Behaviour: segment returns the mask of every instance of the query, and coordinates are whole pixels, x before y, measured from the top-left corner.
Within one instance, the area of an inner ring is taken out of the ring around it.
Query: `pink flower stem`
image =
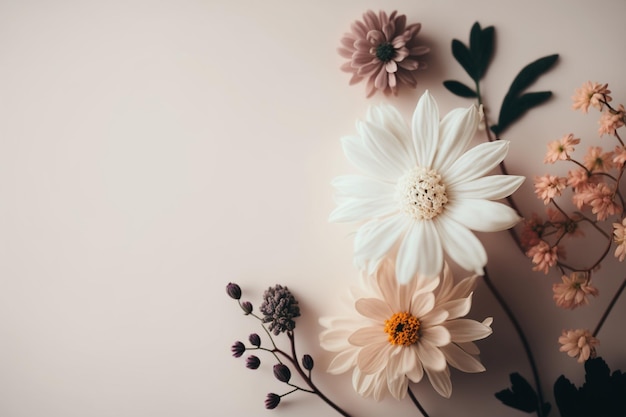
[[[506,302],[503,296],[499,292],[491,280],[487,272],[487,268],[485,268],[483,279],[485,283],[492,293],[498,302],[513,325],[520,339],[531,368],[536,389],[538,400],[537,408],[536,412],[538,417],[543,417],[543,406],[544,402],[538,370],[531,348],[523,330],[516,317]]]
[[[429,417],[429,416],[410,388],[409,386],[408,391],[409,397],[410,397],[412,401],[420,411],[422,413],[423,417]]]
[[[612,309],[616,303],[618,299],[626,287],[626,277],[620,287],[619,287],[601,318],[598,324],[593,332],[593,337],[596,337],[610,313]]]

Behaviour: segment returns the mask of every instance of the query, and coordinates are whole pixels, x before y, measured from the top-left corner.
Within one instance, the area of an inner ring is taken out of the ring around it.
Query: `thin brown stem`
[[[612,299],[604,313],[601,318],[593,333],[593,336],[596,337],[610,313],[612,309],[616,303],[618,299],[626,287],[626,277],[614,295]]]
[[[408,391],[409,397],[410,397],[412,401],[420,411],[422,413],[423,417],[429,417],[429,416],[410,388],[409,386]]]

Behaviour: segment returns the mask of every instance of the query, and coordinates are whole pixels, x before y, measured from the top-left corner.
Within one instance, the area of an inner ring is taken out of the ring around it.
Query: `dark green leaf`
[[[526,111],[543,103],[549,99],[552,95],[552,93],[548,91],[538,92],[526,93],[519,97],[506,96],[504,100],[500,112],[497,125],[492,126],[492,131],[498,135],[500,134],[514,122],[522,116]]]
[[[480,77],[482,78],[485,74],[492,57],[493,53],[494,41],[494,28],[495,27],[491,26],[483,29],[481,36],[481,42],[480,55],[476,59],[477,65],[480,70]]]
[[[506,405],[513,408],[530,413],[537,410],[538,402],[536,393],[527,381],[518,373],[513,373],[509,375],[512,384],[511,388],[500,391],[495,394],[496,397]]]
[[[489,64],[493,51],[493,44],[494,30],[493,26],[482,29],[477,21],[472,27],[470,34],[470,52],[474,65],[478,79],[482,79]]]
[[[448,80],[443,82],[444,86],[451,92],[461,97],[472,98],[477,97],[476,92],[469,87],[462,83],[458,81]]]
[[[598,357],[585,361],[585,382],[580,388],[576,388],[569,380],[563,376],[559,377],[556,382],[554,388],[555,399],[560,413],[562,417],[587,417],[591,416],[612,417],[626,417],[626,375],[617,369],[611,374],[609,368],[602,358]]]
[[[539,59],[529,64],[522,69],[516,77],[510,87],[507,95],[516,96],[529,86],[541,75],[551,68],[556,62],[558,58],[558,54],[553,54]]]
[[[474,81],[478,81],[477,71],[471,55],[469,50],[466,45],[465,45],[457,39],[453,39],[452,44],[452,53],[455,58],[468,74]]]

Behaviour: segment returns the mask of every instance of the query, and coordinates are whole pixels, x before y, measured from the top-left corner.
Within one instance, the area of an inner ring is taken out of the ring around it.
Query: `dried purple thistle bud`
[[[246,349],[245,345],[242,342],[238,341],[231,346],[231,351],[234,357],[238,358],[242,356]]]
[[[261,340],[258,334],[254,333],[249,335],[249,340],[252,345],[256,347],[260,347],[261,343]]]
[[[281,363],[277,363],[279,364],[274,365],[273,370],[274,376],[280,381],[286,383],[288,383],[291,377],[291,373],[289,368],[285,365]]]
[[[257,356],[251,355],[246,360],[246,367],[249,369],[255,370],[255,369],[259,368],[260,364],[261,363],[259,358]]]
[[[269,328],[276,335],[282,332],[291,331],[295,328],[295,322],[293,319],[300,316],[300,312],[298,302],[288,289],[289,288],[278,285],[274,286],[265,291],[263,296],[264,300],[259,310],[264,314],[263,323],[270,323]]]
[[[226,288],[227,294],[232,298],[238,300],[241,298],[241,293],[242,295],[241,289],[238,284],[233,283],[229,283]]]
[[[268,409],[273,409],[275,408],[279,405],[281,398],[280,396],[274,393],[269,393],[266,398],[265,403],[265,408]]]
[[[312,370],[314,366],[314,362],[312,357],[310,355],[306,354],[304,354],[302,360],[302,364],[305,370]]]
[[[243,301],[245,302],[241,303],[241,307],[245,314],[246,315],[248,315],[252,313],[253,309],[253,305],[248,301]]]

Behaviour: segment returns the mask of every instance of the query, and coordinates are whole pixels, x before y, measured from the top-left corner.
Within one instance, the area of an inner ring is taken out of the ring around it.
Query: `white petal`
[[[435,326],[421,329],[421,336],[426,340],[435,346],[439,347],[444,346],[450,343],[451,337],[449,331],[443,326]]]
[[[361,199],[371,199],[376,196],[382,199],[393,199],[395,195],[395,186],[389,183],[376,180],[371,178],[358,175],[343,175],[335,178],[331,181],[331,185],[336,189],[335,197],[341,199],[345,197]]]
[[[369,107],[367,115],[367,120],[371,123],[381,126],[387,130],[397,138],[401,142],[408,153],[411,161],[415,164],[416,162],[415,151],[411,137],[411,132],[405,120],[396,108],[388,104],[383,104]]]
[[[415,358],[416,362],[416,366],[409,371],[406,372],[406,376],[413,382],[418,382],[422,379],[423,375],[423,366],[419,360],[416,345],[414,345],[407,349]]]
[[[460,266],[466,270],[473,271],[479,275],[483,275],[483,268],[487,262],[487,254],[482,244],[476,236],[467,228],[447,216],[439,216],[436,223],[438,232],[441,238],[442,244],[446,253]]]
[[[326,350],[330,351],[337,352],[350,348],[351,346],[348,341],[348,339],[353,330],[347,329],[329,329],[321,332],[319,337],[320,341],[320,345]]]
[[[432,165],[435,153],[438,146],[439,136],[439,111],[436,103],[434,99],[427,90],[426,90],[419,100],[413,115],[412,122],[412,132],[418,165],[429,169]]]
[[[448,363],[452,366],[464,372],[473,373],[481,372],[485,371],[485,368],[479,360],[475,357],[462,350],[460,347],[453,343],[448,345],[441,348],[441,349],[445,356]]]
[[[398,374],[404,375],[408,373],[416,367],[417,367],[418,360],[417,355],[415,349],[411,348],[403,348],[398,355],[398,361],[396,370]]]
[[[364,144],[376,158],[386,165],[396,173],[397,177],[404,175],[409,170],[415,167],[415,161],[411,159],[411,154],[404,148],[404,144],[398,140],[395,136],[382,127],[366,122],[357,123],[357,130],[363,140]]]
[[[436,371],[426,368],[426,372],[431,383],[436,392],[447,399],[451,396],[452,389],[451,382],[448,369],[441,371]]]
[[[435,370],[440,371],[446,368],[446,362],[445,357],[438,347],[435,346],[426,341],[419,341],[416,345],[417,349],[417,353],[420,360],[423,366],[427,370]]]
[[[352,368],[356,365],[356,360],[358,352],[358,349],[351,349],[339,353],[334,357],[328,367],[327,372],[337,375],[346,372]]]
[[[389,391],[393,397],[399,400],[403,399],[406,395],[408,390],[408,379],[404,376],[397,378],[388,380],[388,387]]]
[[[382,343],[382,342],[387,343],[387,336],[382,325],[378,326],[373,326],[363,327],[358,329],[351,334],[348,339],[349,343],[356,346],[365,346]]]
[[[522,176],[504,175],[494,175],[482,177],[471,181],[457,183],[447,187],[447,191],[457,199],[479,199],[496,200],[504,198],[510,195],[518,189],[526,178]]]
[[[441,307],[437,306],[430,311],[426,314],[419,317],[420,323],[427,327],[435,326],[441,324],[447,319],[449,315],[448,311]]]
[[[439,307],[446,310],[449,314],[448,319],[454,319],[465,316],[467,314],[468,314],[471,308],[472,301],[471,296],[465,298],[457,299],[453,299],[442,304],[439,304]]]
[[[438,276],[443,267],[443,252],[440,238],[432,221],[414,221],[406,234],[400,246],[397,258],[396,271],[396,277],[400,283],[406,283],[413,278],[417,272],[424,278],[433,278]]]
[[[504,204],[487,200],[475,199],[462,199],[446,206],[445,214],[457,222],[472,230],[483,232],[493,232],[505,230],[513,226],[519,222],[522,218],[512,208]]]
[[[468,108],[458,108],[451,111],[443,118],[440,124],[440,140],[433,165],[435,169],[441,172],[445,172],[460,156],[466,149],[471,140],[474,136],[480,119],[476,106],[473,105]]]
[[[434,294],[430,293],[415,294],[411,303],[411,308],[410,313],[415,317],[420,318],[424,316],[432,310],[435,304],[435,299]]]
[[[397,206],[387,199],[376,198],[372,199],[352,199],[341,202],[329,215],[329,222],[354,222],[387,216],[397,211]]]
[[[444,323],[444,325],[449,331],[454,342],[468,342],[482,339],[488,336],[492,333],[492,329],[484,324],[474,320],[468,319],[457,319]]]
[[[499,164],[505,157],[508,151],[509,141],[498,140],[497,141],[481,143],[466,152],[459,158],[445,171],[438,171],[443,177],[447,187],[451,187],[458,183],[470,181],[483,176],[489,172]]]
[[[380,180],[387,181],[395,183],[398,178],[396,174],[397,170],[393,167],[387,165],[380,160],[374,155],[370,151],[365,145],[363,139],[357,136],[348,136],[341,139],[342,148],[348,160],[356,167],[364,173]]]
[[[363,347],[359,352],[357,360],[357,366],[365,373],[372,373],[380,371],[385,367],[390,356],[390,352],[393,346],[389,342],[385,341],[386,342],[377,343]]]
[[[383,219],[374,219],[359,228],[354,239],[354,252],[355,258],[362,258],[373,261],[377,261],[383,257],[399,239],[402,233],[408,226],[407,217],[403,215],[396,215]]]
[[[457,284],[454,287],[450,293],[449,298],[452,299],[465,298],[469,296],[474,290],[476,288],[478,277],[477,275],[472,275],[474,276],[467,277],[462,280]]]
[[[355,301],[355,307],[358,313],[368,318],[378,321],[383,322],[391,317],[394,313],[390,308],[388,304],[380,299],[372,298],[363,298]]]

